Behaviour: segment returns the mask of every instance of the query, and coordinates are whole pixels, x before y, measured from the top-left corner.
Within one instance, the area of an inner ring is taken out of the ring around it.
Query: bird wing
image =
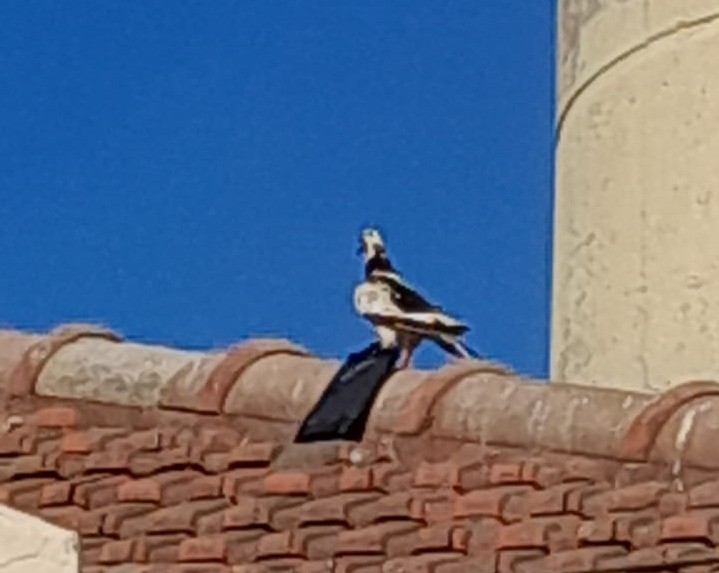
[[[390,287],[393,299],[399,308],[406,312],[443,312],[442,308],[428,301],[412,287],[396,272],[379,271],[375,271],[369,279],[374,280],[385,284]]]
[[[460,336],[469,330],[468,326],[461,323],[449,316],[443,313],[402,313],[380,312],[367,317],[381,324],[403,331],[427,336],[448,335],[453,337]]]
[[[374,323],[409,332],[431,336],[442,334],[453,336],[458,336],[469,330],[467,326],[447,314],[440,309],[428,304],[414,306],[418,310],[410,311],[398,302],[395,290],[389,281],[369,281],[361,284],[356,288],[354,298],[356,311]]]

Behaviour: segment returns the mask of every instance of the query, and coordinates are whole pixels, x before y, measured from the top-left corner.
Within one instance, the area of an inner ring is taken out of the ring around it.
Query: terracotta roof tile
[[[719,564],[719,489],[715,476],[719,461],[712,437],[719,422],[719,402],[713,384],[695,384],[660,397],[523,380],[503,367],[481,362],[459,363],[434,372],[405,371],[395,374],[378,394],[363,443],[290,444],[295,431],[338,367],[338,362],[321,360],[285,341],[248,341],[226,353],[206,354],[127,343],[83,325],[45,337],[0,331],[0,501],[79,532],[82,538],[83,572],[321,572],[562,572],[674,570],[684,573]]]
[[[12,372],[20,362],[22,358],[28,351],[31,347],[42,339],[42,335],[13,330],[0,330],[0,386],[7,386]]]

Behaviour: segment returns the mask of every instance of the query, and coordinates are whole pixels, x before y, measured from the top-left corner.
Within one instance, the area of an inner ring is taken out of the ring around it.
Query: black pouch
[[[306,417],[295,438],[295,443],[302,443],[332,440],[360,441],[375,398],[379,390],[392,373],[399,354],[398,348],[384,349],[376,342],[358,352],[350,354],[333,378],[315,406]]]

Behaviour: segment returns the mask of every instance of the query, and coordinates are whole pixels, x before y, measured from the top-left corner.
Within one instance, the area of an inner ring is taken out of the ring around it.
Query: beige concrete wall
[[[719,0],[558,0],[558,28],[556,192],[551,374],[553,379],[653,392],[692,378],[719,378]]]
[[[0,505],[0,572],[5,573],[77,573],[79,569],[79,542],[77,533],[56,526],[37,518],[12,509],[6,506]]]

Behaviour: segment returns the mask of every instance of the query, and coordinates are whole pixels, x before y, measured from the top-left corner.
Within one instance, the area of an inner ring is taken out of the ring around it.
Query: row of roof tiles
[[[260,573],[294,572],[375,573],[573,573],[666,570],[698,573],[719,564],[719,481],[713,478],[679,488],[666,468],[546,452],[541,455],[466,443],[443,461],[405,464],[384,444],[287,444],[246,442],[231,422],[221,426],[170,424],[139,431],[127,426],[78,429],[72,407],[39,408],[23,425],[10,428],[0,446],[0,501],[77,531],[81,537],[83,572]]]
[[[496,364],[463,361],[432,372],[404,371],[394,374],[378,396],[362,443],[291,444],[295,430],[327,385],[340,363],[320,359],[285,341],[249,341],[226,351],[202,353],[129,343],[102,329],[73,325],[43,336],[0,331],[0,501],[80,532],[83,573],[320,573],[573,573],[668,570],[684,573],[704,573],[719,565],[719,487],[714,470],[717,459],[710,442],[717,424],[714,383],[692,383],[657,397],[524,380]]]
[[[107,414],[101,404],[128,406],[141,418],[148,410],[180,414],[186,411],[205,416],[233,418],[256,438],[290,442],[300,422],[315,404],[339,366],[338,360],[321,360],[296,344],[283,340],[250,340],[224,351],[196,352],[126,342],[110,330],[90,325],[65,325],[45,335],[0,330],[0,398],[19,412],[28,396],[80,400],[84,407],[73,412],[88,425],[102,425]],[[719,468],[719,453],[712,445],[712,434],[719,425],[719,386],[713,382],[690,382],[658,396],[557,383],[547,384],[521,378],[500,365],[483,361],[460,361],[435,371],[406,370],[393,374],[376,399],[367,428],[367,436],[425,434],[433,438],[578,453],[630,460],[659,459],[671,464]]]

